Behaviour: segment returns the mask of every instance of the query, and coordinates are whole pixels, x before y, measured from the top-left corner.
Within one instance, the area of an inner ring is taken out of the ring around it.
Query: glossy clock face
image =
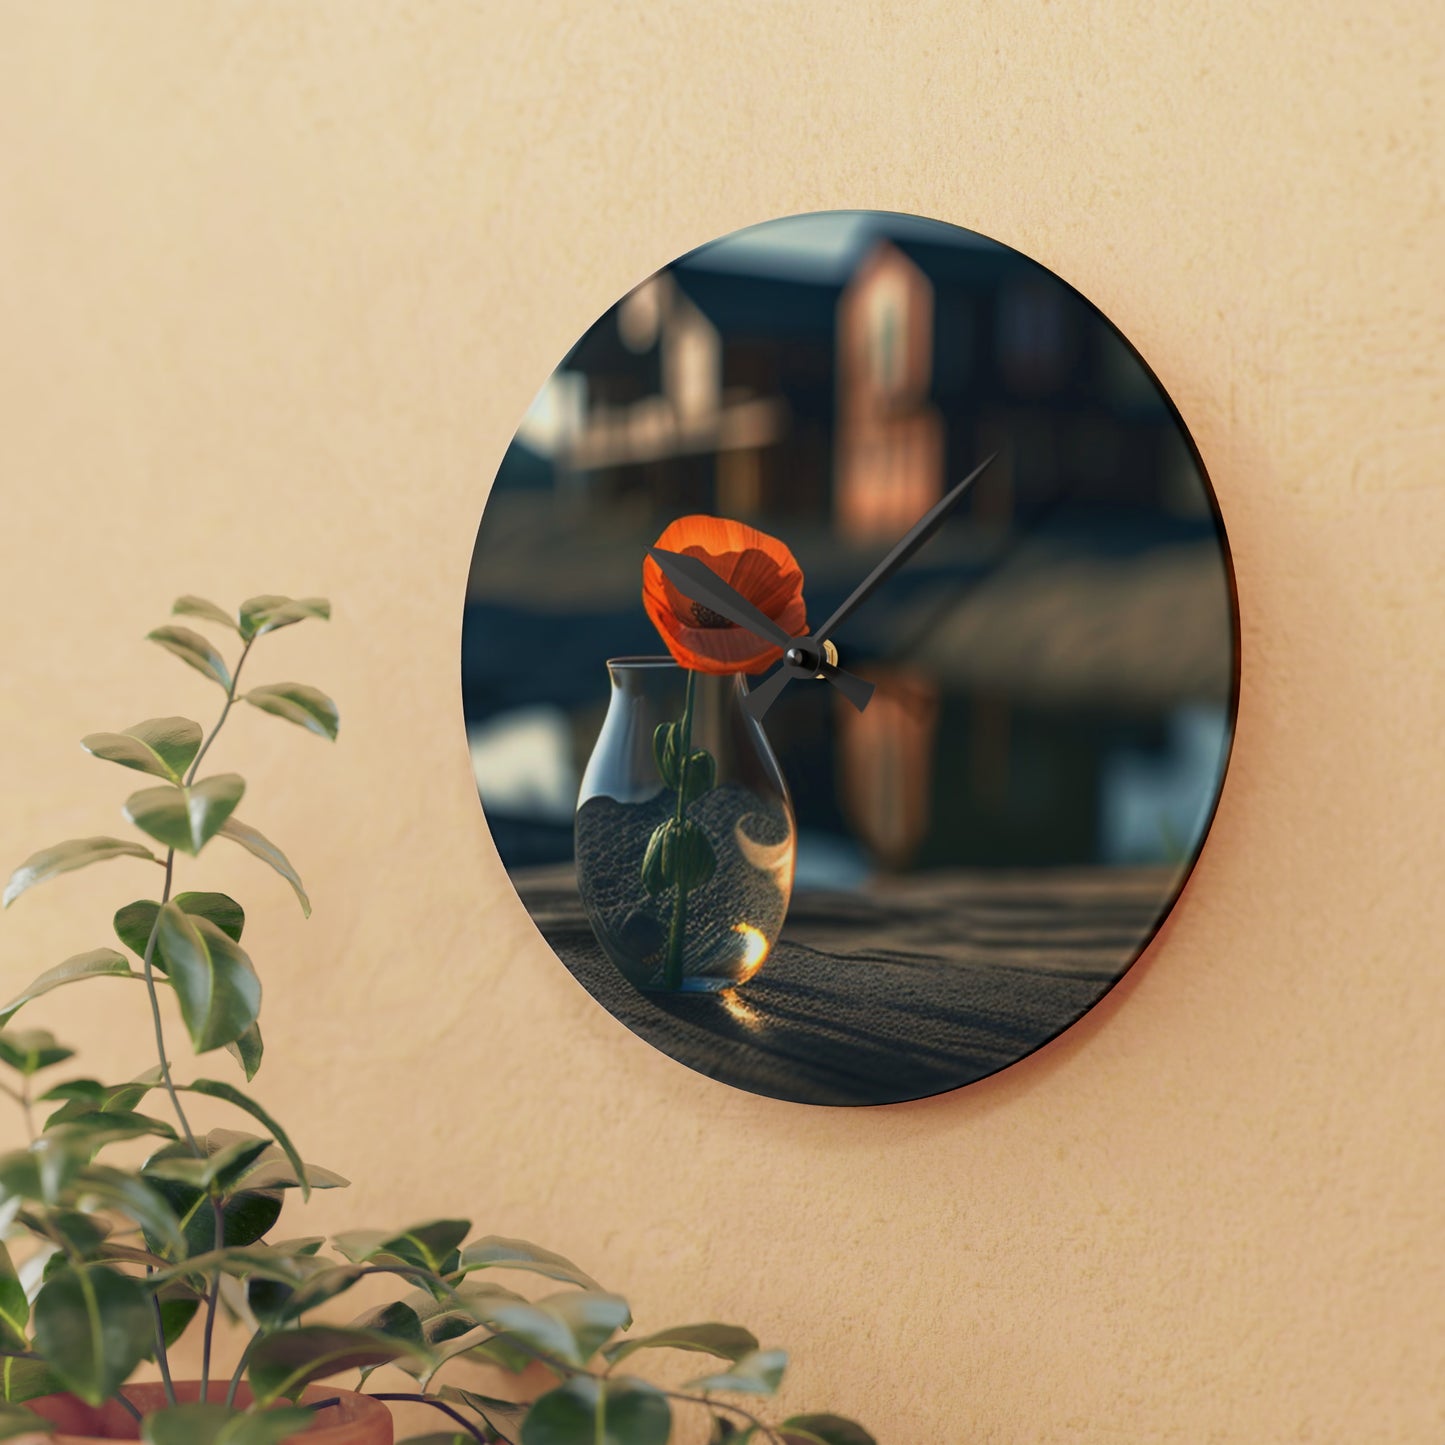
[[[1147,365],[1100,311],[1020,253],[957,227],[896,214],[848,211],[785,218],[729,235],[662,268],[594,323],[545,381],[500,466],[476,535],[463,628],[463,703],[478,792],[510,881],[559,961],[596,1000],[647,1042],[719,1082],[786,1100],[835,1105],[893,1103],[960,1087],[1018,1061],[1078,1020],[1142,953],[1173,904],[1203,844],[1228,763],[1237,691],[1238,621],[1227,544],[1208,479],[1182,421]],[[854,591],[942,503],[946,509],[912,552],[847,611]],[[803,647],[786,687],[769,681],[793,638]]]

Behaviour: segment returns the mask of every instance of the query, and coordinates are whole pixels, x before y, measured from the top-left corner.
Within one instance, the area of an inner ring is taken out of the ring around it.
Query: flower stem
[[[681,986],[687,910],[687,886],[680,877],[677,883],[672,915],[667,937],[663,986],[675,991]],[[683,714],[680,726],[680,740],[678,749],[679,769],[675,821],[679,829],[684,821],[688,759],[691,753],[691,734],[695,701],[697,671],[688,669]]]

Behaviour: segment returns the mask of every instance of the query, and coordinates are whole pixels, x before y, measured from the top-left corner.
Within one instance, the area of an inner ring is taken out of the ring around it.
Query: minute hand
[[[940,527],[970,487],[997,457],[994,452],[931,508],[882,560],[816,633],[817,637],[829,637],[837,627],[883,583],[891,577]]]

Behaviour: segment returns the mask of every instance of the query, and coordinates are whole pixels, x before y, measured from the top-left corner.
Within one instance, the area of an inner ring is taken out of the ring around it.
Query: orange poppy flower
[[[806,634],[806,610],[802,594],[803,574],[791,551],[780,541],[744,523],[703,515],[678,518],[665,529],[655,544],[660,549],[696,557],[793,637]],[[781,658],[782,649],[735,625],[685,595],[667,579],[650,555],[643,562],[643,603],[673,658],[684,668],[715,674],[763,672]]]

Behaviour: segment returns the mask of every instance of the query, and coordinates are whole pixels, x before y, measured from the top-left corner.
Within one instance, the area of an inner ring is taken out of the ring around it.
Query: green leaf
[[[653,736],[653,752],[660,776],[667,789],[676,790],[679,784],[679,752],[680,724],[673,722],[658,724]]]
[[[192,615],[222,624],[238,634],[240,629],[235,619],[219,606],[203,598],[189,594],[176,599],[172,609],[173,615]]]
[[[239,774],[219,774],[187,787],[174,785],[145,789],[131,795],[122,807],[128,820],[166,846],[195,856],[226,822],[244,794],[246,783]]]
[[[734,1362],[759,1349],[758,1341],[752,1333],[740,1327],[710,1322],[679,1326],[637,1338],[621,1340],[603,1351],[604,1357],[611,1363],[616,1364],[639,1350],[664,1348],[701,1352]]]
[[[273,1117],[260,1105],[232,1085],[219,1081],[199,1079],[188,1085],[177,1086],[181,1091],[198,1093],[228,1102],[254,1117],[277,1142],[297,1176],[304,1198],[309,1198],[310,1188],[306,1167],[287,1134]]]
[[[147,635],[148,639],[154,641],[212,680],[229,693],[232,686],[231,674],[224,660],[207,639],[192,630],[180,626],[168,625],[154,629]]]
[[[249,959],[240,946],[207,919],[191,917],[170,902],[161,909],[157,933],[157,951],[161,953],[196,1053],[204,1053],[238,1039],[258,1018],[261,1000],[261,984]]]
[[[0,1242],[0,1348],[24,1352],[29,1350],[28,1330],[30,1307],[26,1292],[5,1246]]]
[[[706,1390],[721,1390],[749,1394],[772,1395],[779,1388],[787,1363],[787,1353],[781,1350],[753,1351],[736,1360],[728,1371],[702,1377],[688,1382],[687,1388]]]
[[[169,901],[190,917],[207,919],[234,941],[239,941],[243,932],[245,916],[241,905],[225,894],[214,892],[183,892]],[[113,925],[118,938],[136,955],[143,958],[161,904],[145,898],[124,906],[114,916]]]
[[[38,1292],[34,1307],[36,1343],[42,1356],[73,1392],[92,1405],[99,1405],[123,1383],[148,1352],[152,1341],[152,1318],[145,1292],[136,1281],[103,1264],[67,1269],[51,1277]]]
[[[677,844],[677,860],[675,866],[674,880],[681,889],[689,892],[705,884],[715,873],[717,861],[713,849],[703,830],[695,823],[684,819]]]
[[[640,875],[643,886],[649,896],[656,896],[664,891],[670,884],[670,879],[664,874],[664,840],[673,823],[670,819],[655,828],[649,839],[641,865]]]
[[[344,1256],[358,1263],[369,1261],[397,1262],[440,1273],[444,1264],[461,1243],[472,1226],[470,1220],[442,1219],[430,1221],[391,1233],[380,1231],[351,1231],[336,1236],[332,1243]]]
[[[0,1009],[0,1026],[4,1025],[27,1003],[60,987],[92,977],[124,977],[143,981],[143,974],[132,972],[124,956],[112,949],[102,948],[74,956],[41,974],[25,989]]]
[[[284,1407],[248,1414],[220,1403],[194,1403],[166,1409],[147,1417],[142,1425],[142,1439],[150,1445],[277,1445],[309,1429],[314,1419],[313,1411],[300,1407]]]
[[[161,862],[150,849],[138,843],[98,836],[67,841],[35,853],[13,872],[0,902],[0,906],[7,907],[27,889],[60,874],[117,857],[140,857],[156,863]]]
[[[73,1114],[61,1121],[47,1120],[43,1132],[43,1138],[72,1146],[89,1163],[105,1144],[120,1140],[151,1136],[172,1140],[176,1138],[175,1130],[164,1120],[131,1111],[113,1110],[109,1111],[84,1111]]]
[[[27,1078],[42,1069],[54,1065],[74,1056],[74,1051],[60,1044],[49,1031],[37,1029],[7,1030],[0,1031],[0,1061],[14,1068]]]
[[[525,1419],[520,1436],[520,1445],[666,1445],[671,1433],[671,1406],[659,1390],[639,1380],[624,1378],[604,1380],[582,1374],[537,1399]]]
[[[181,1252],[185,1247],[176,1214],[162,1191],[153,1188],[137,1176],[104,1166],[92,1164],[82,1172],[76,1180],[74,1192],[78,1199],[94,1198],[103,1205],[123,1213],[136,1222],[161,1248]]]
[[[153,1192],[163,1198],[172,1217],[173,1229],[178,1221],[185,1245],[175,1253],[189,1260],[213,1251],[215,1240],[214,1212],[210,1198],[205,1192],[176,1180],[154,1179],[150,1186]],[[232,1194],[222,1201],[222,1239],[224,1248],[236,1248],[255,1244],[275,1225],[282,1208],[281,1196],[277,1192],[243,1190]],[[159,1243],[159,1237],[147,1229],[148,1241]]]
[[[201,1190],[209,1190],[213,1185],[218,1192],[226,1192],[243,1176],[246,1170],[271,1143],[265,1139],[242,1138],[210,1153],[204,1158],[193,1157],[188,1146],[179,1146],[173,1150],[158,1151],[146,1163],[144,1171],[147,1178],[179,1181]]]
[[[513,1440],[522,1426],[531,1407],[528,1403],[505,1400],[449,1385],[441,1388],[441,1398],[448,1403],[463,1405],[477,1413],[492,1432]]]
[[[497,1267],[522,1270],[599,1292],[603,1287],[563,1256],[521,1239],[489,1235],[467,1244],[461,1251],[460,1270],[464,1275],[480,1269]]]
[[[309,901],[298,875],[283,853],[258,831],[232,817],[219,830],[220,835],[231,839],[273,868],[292,886],[302,907],[304,916],[309,917],[311,910]]]
[[[334,702],[316,688],[295,682],[268,685],[255,688],[244,694],[244,700],[262,711],[281,717],[330,740],[335,740],[339,727],[339,712]]]
[[[27,1408],[0,1404],[0,1440],[9,1440],[24,1436],[32,1440],[40,1433],[48,1435],[56,1428]]]
[[[259,1070],[262,1060],[264,1047],[258,1023],[253,1023],[241,1036],[225,1045],[226,1051],[236,1058],[242,1066],[247,1082],[251,1081]]]
[[[41,1101],[64,1099],[68,1101],[48,1118],[46,1127],[70,1120],[91,1110],[132,1112],[151,1090],[159,1086],[163,1079],[158,1066],[153,1066],[132,1080],[120,1085],[104,1086],[93,1080],[85,1079],[69,1081],[39,1096]]]
[[[475,1307],[478,1318],[491,1327],[502,1330],[534,1347],[541,1354],[582,1367],[614,1333],[632,1322],[627,1302],[618,1296],[596,1291],[566,1291],[535,1302],[479,1302]]]
[[[199,724],[180,716],[143,721],[118,733],[100,732],[89,734],[81,740],[81,746],[97,757],[179,784],[199,750],[202,740],[202,730]]]
[[[792,1416],[783,1422],[778,1431],[787,1445],[878,1445],[873,1436],[853,1421],[832,1414],[808,1414]]]
[[[705,750],[698,750],[689,754],[683,771],[682,796],[683,807],[687,807],[715,787],[716,767],[712,754]]]
[[[316,597],[295,600],[279,595],[259,595],[242,603],[239,611],[241,636],[250,639],[309,618],[327,620],[330,616],[330,605],[328,599]]]
[[[258,1403],[266,1404],[278,1398],[294,1398],[308,1383],[351,1369],[386,1363],[417,1355],[416,1348],[377,1334],[332,1326],[314,1325],[284,1330],[263,1337],[250,1353],[247,1375]]]
[[[66,1386],[44,1361],[13,1358],[0,1359],[0,1391],[7,1403],[16,1404],[62,1391]]]

